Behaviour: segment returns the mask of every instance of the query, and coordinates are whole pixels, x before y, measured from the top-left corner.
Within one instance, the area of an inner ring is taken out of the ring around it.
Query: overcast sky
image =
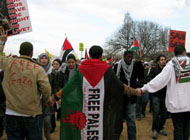
[[[29,41],[33,43],[34,47],[34,56],[36,57],[46,49],[51,53],[55,55],[59,55],[62,46],[66,35],[68,39],[76,52],[80,58],[81,54],[79,51],[79,44],[80,42],[84,43],[84,47],[89,49],[93,45],[100,45],[102,46],[105,42],[118,28],[122,26],[125,13],[129,12],[133,20],[147,20],[159,23],[161,26],[169,27],[174,30],[190,31],[190,0],[122,0],[53,0],[28,0],[28,5],[31,22],[33,31],[29,33],[9,37],[6,45],[5,50],[6,54],[12,53],[13,54],[18,54],[19,46],[23,41]]]

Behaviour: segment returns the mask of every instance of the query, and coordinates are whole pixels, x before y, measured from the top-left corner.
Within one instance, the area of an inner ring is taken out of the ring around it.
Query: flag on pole
[[[78,58],[74,50],[73,49],[72,45],[70,43],[67,38],[66,38],[62,47],[60,54],[60,59],[62,62],[66,62],[66,59],[69,54],[72,53],[75,55],[76,59],[78,59]]]
[[[139,54],[142,58],[143,53],[142,55],[142,49],[140,49],[140,52]]]
[[[129,50],[130,51],[132,51],[139,50],[140,46],[137,40],[136,40]]]
[[[45,50],[45,53],[49,56],[50,60],[51,64],[52,62],[53,56],[50,52],[49,54],[49,50],[48,52],[46,48]]]
[[[86,47],[85,54],[85,59],[89,59],[87,51],[87,49]]]
[[[107,59],[109,63],[113,62],[113,57],[112,56]]]
[[[46,49],[45,48],[45,53],[49,56],[51,64],[56,58],[60,58],[59,57],[52,54]]]

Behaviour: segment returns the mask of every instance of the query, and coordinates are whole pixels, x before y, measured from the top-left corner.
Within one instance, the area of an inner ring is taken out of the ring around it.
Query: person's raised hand
[[[0,35],[1,42],[6,42],[7,40],[8,35],[8,31],[5,31],[3,27],[4,26],[0,26],[0,30],[1,36]]]

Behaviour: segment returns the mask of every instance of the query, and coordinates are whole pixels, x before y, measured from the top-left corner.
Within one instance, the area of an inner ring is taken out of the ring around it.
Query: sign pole
[[[79,51],[81,51],[81,59],[82,57],[82,53],[84,50],[84,44],[83,43],[79,43]]]

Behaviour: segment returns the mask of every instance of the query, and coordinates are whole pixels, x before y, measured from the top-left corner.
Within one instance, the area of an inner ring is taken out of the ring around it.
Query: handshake
[[[142,96],[143,92],[140,88],[136,88],[137,92],[137,96]]]
[[[129,85],[124,84],[124,89],[125,87],[124,91],[125,89],[124,93],[128,95],[132,95],[141,96],[143,93],[143,91],[139,88],[134,89],[134,88],[127,86]]]

